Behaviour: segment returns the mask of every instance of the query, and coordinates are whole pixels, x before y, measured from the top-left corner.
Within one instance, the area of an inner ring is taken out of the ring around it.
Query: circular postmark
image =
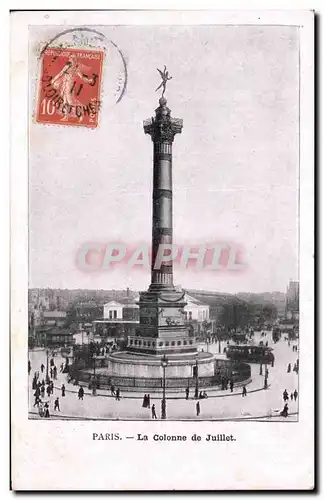
[[[127,86],[127,65],[124,56],[116,43],[109,39],[102,33],[96,29],[84,27],[65,29],[52,36],[48,42],[39,45],[37,77],[35,81],[36,110],[35,115],[37,122],[42,123],[64,125],[76,125],[94,128],[98,126],[100,115],[104,115],[105,111],[120,102],[125,94]]]

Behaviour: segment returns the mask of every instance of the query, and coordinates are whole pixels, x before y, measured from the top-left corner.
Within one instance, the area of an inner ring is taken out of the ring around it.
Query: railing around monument
[[[98,389],[110,390],[111,386],[118,387],[122,390],[131,391],[160,390],[163,386],[163,378],[123,377],[111,376],[103,374],[95,375],[96,385]],[[239,363],[231,366],[230,372],[225,370],[220,369],[214,376],[199,377],[199,388],[204,389],[221,386],[223,377],[232,378],[235,385],[239,385],[244,382],[245,383],[251,379],[251,369],[249,365],[245,363]],[[188,387],[194,389],[196,382],[194,377],[186,378],[166,378],[166,389],[174,389],[183,390]],[[80,370],[78,373],[78,382],[82,385],[86,385],[90,386],[93,382],[94,378],[93,374],[87,371]]]

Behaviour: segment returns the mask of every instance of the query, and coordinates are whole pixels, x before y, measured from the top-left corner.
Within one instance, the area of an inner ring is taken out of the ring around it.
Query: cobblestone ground
[[[234,388],[232,395],[229,391],[208,391],[208,399],[200,400],[200,416],[196,417],[196,401],[192,398],[185,400],[184,393],[167,393],[167,419],[172,420],[224,420],[251,419],[296,421],[298,417],[298,401],[288,401],[289,409],[289,415],[287,419],[279,416],[284,404],[282,394],[286,388],[289,394],[298,388],[298,377],[295,372],[287,373],[287,367],[288,363],[294,364],[299,354],[292,351],[293,342],[288,347],[288,342],[282,338],[277,344],[273,344],[270,331],[265,338],[274,349],[276,359],[274,367],[268,366],[269,372],[269,389],[263,390],[264,377],[259,374],[259,365],[251,363],[252,375],[252,381],[247,387],[247,396],[243,398],[241,388]],[[58,378],[54,382],[55,387],[53,396],[43,398],[50,404],[50,418],[71,419],[86,419],[147,420],[152,418],[150,409],[142,408],[143,393],[125,392],[121,394],[121,401],[116,401],[108,391],[99,390],[97,395],[93,396],[89,390],[85,389],[84,399],[79,402],[77,393],[78,387],[67,383],[65,374],[58,373]],[[34,399],[31,385],[34,371],[39,370],[42,363],[46,366],[46,355],[44,350],[36,350],[29,353],[32,370],[29,379],[29,418],[39,418],[37,407],[33,407]],[[161,394],[151,394],[151,404],[155,404],[158,418],[160,418],[161,402]],[[58,395],[60,402],[60,412],[54,410],[54,400]],[[218,345],[214,344],[209,346],[209,352],[218,352]],[[62,397],[60,388],[63,382],[66,388],[65,397]],[[63,360],[57,355],[54,359],[58,368]],[[255,341],[260,341],[260,331],[255,334]]]

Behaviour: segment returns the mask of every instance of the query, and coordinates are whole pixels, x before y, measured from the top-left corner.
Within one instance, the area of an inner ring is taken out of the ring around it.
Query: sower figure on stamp
[[[74,83],[75,77],[77,76],[82,80],[94,86],[98,75],[94,75],[90,79],[84,72],[88,72],[92,69],[79,62],[75,55],[71,55],[69,60],[58,74],[53,77],[50,84],[58,91],[63,102],[62,110],[65,105],[73,109],[77,106],[81,106],[81,103],[73,94],[75,84]],[[82,87],[82,83],[76,91],[76,96],[80,94]],[[63,114],[62,121],[66,121],[68,119],[68,115],[61,112]],[[80,115],[79,121],[83,121],[83,115]]]

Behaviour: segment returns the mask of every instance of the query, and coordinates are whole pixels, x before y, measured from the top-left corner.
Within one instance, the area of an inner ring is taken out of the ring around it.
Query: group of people
[[[52,380],[47,380],[46,384],[44,379],[43,378],[41,382],[39,379],[39,372],[35,372],[32,383],[32,388],[35,392],[34,393],[35,400],[34,407],[39,405],[38,404],[40,403],[41,399],[45,397],[45,393],[46,391],[48,397],[50,397],[50,395],[54,393],[54,384]]]
[[[50,368],[49,373],[44,374],[45,370],[45,365],[42,363],[40,367],[40,371],[35,371],[32,380],[32,388],[34,391],[34,395],[35,399],[33,407],[37,407],[40,417],[45,418],[50,418],[50,401],[43,401],[46,394],[49,399],[54,393],[54,380],[57,380],[57,375],[58,371],[53,358],[50,361]],[[53,407],[54,411],[60,411],[60,402],[59,397],[56,397],[53,403]],[[61,385],[61,396],[65,398],[65,393],[66,389],[64,384]],[[30,376],[31,370],[31,363],[28,359],[28,373]],[[62,372],[64,368],[64,363],[62,363],[59,370]],[[44,378],[40,379],[42,374]]]
[[[115,400],[120,401],[120,390],[119,388],[115,389],[115,388],[112,384],[110,390],[111,390],[111,394],[114,398],[115,396]]]
[[[143,408],[147,408],[150,409],[150,394],[144,394],[142,406]]]
[[[281,410],[280,415],[286,418],[288,417],[289,412],[289,408],[288,403],[290,397],[291,401],[296,401],[298,396],[298,393],[296,389],[294,390],[296,391],[292,392],[291,393],[289,398],[289,395],[287,390],[285,389],[283,393],[284,407],[282,411]]]
[[[208,397],[208,395],[206,391],[200,391],[199,395],[199,399],[207,399]]]
[[[297,359],[295,363],[294,362],[293,370],[297,375],[299,371],[299,359]],[[291,363],[288,363],[287,369],[287,373],[291,373]]]
[[[228,387],[232,393],[233,392],[234,384],[234,383],[233,379],[229,379],[226,377],[222,377],[221,380],[221,389],[224,390],[228,390]]]
[[[298,396],[298,390],[297,392],[296,388],[294,392],[291,392],[290,397],[289,395],[286,389],[285,389],[283,393],[283,398],[284,402],[288,401],[290,399],[292,401],[296,401]]]

